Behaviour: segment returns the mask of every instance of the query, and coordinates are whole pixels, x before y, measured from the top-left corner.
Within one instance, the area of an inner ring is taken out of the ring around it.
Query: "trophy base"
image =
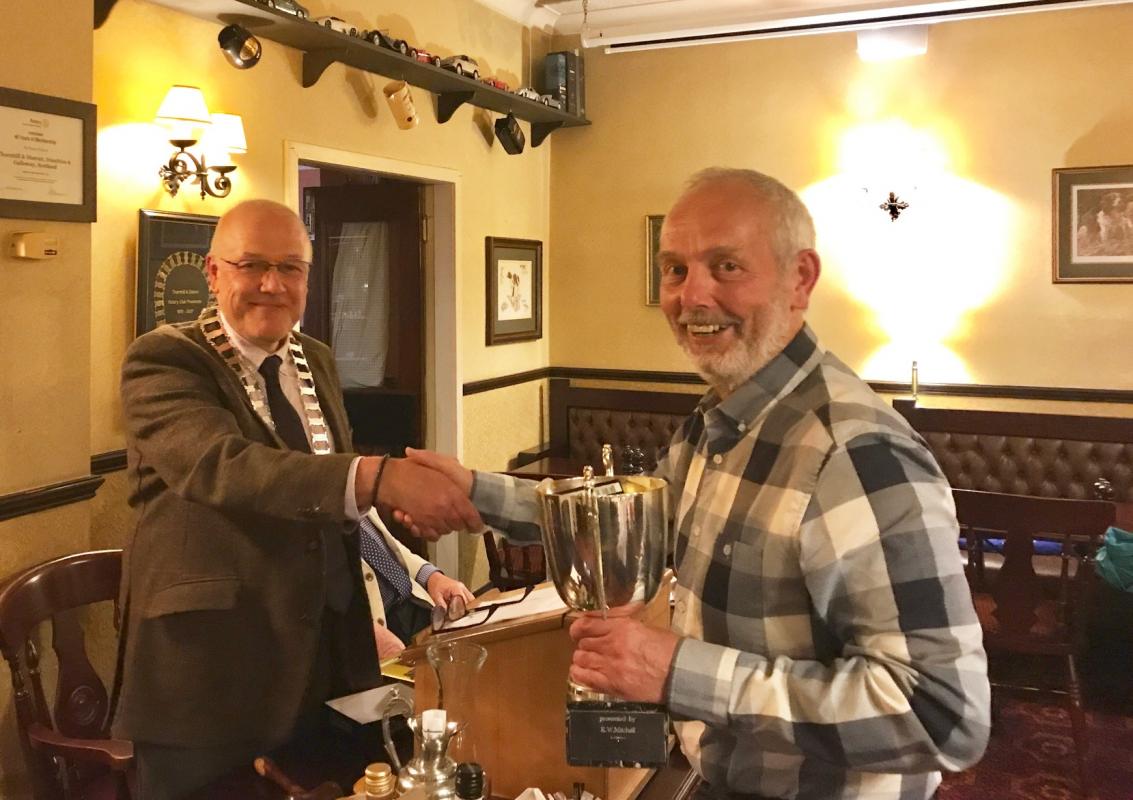
[[[663,706],[649,703],[639,703],[614,700],[577,700],[572,698],[566,705],[566,737],[567,763],[574,766],[625,767],[660,767],[668,762],[668,716]]]

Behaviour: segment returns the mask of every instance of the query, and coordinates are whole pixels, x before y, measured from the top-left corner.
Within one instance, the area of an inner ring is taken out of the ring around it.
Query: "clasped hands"
[[[414,536],[433,541],[452,531],[480,532],[484,526],[479,514],[470,500],[472,473],[453,458],[430,452],[408,449],[406,458],[388,458],[383,467],[381,458],[365,458],[359,466],[356,477],[356,496],[360,509],[369,506],[371,489],[381,469],[377,498],[381,505],[394,510],[394,518],[409,529]]]
[[[610,693],[626,700],[659,703],[663,702],[665,686],[680,638],[670,631],[649,626],[629,616],[637,607],[627,606],[609,611],[607,620],[594,613],[582,615],[571,624],[570,634],[576,645],[570,669],[570,679],[601,692]],[[454,458],[428,451],[407,449],[405,459],[399,463],[408,466],[407,475],[416,477],[417,487],[431,498],[440,477],[466,501],[471,492],[473,473]],[[417,535],[432,538],[437,525],[400,502],[389,502],[394,508],[394,518]],[[469,519],[461,514],[462,504],[454,502],[451,507],[463,521]],[[435,475],[429,476],[412,470],[431,470]],[[473,508],[476,524],[483,526]]]

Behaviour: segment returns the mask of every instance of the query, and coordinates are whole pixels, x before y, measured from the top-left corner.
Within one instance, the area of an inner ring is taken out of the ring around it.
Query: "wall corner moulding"
[[[590,125],[586,118],[497,87],[468,75],[462,75],[361,38],[294,16],[255,0],[147,0],[153,4],[218,24],[223,28],[238,19],[261,40],[270,40],[303,52],[302,86],[312,87],[331,64],[338,63],[405,82],[437,95],[437,122],[446,123],[461,105],[466,103],[505,115],[509,113],[531,123],[531,145],[536,147],[557,129]],[[96,28],[104,22],[117,0],[94,0]]]

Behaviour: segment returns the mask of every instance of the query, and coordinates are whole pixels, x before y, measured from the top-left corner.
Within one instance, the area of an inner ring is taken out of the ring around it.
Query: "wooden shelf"
[[[369,72],[404,81],[437,95],[437,118],[440,123],[447,122],[461,105],[467,103],[502,114],[510,113],[531,123],[531,145],[536,147],[552,132],[561,127],[577,127],[591,124],[586,118],[570,114],[448,70],[420,62],[391,50],[270,8],[254,0],[148,0],[155,4],[224,26],[234,24],[241,25],[258,38],[275,41],[303,52],[302,85],[312,87],[330,65],[337,62]],[[100,24],[109,14],[116,0],[94,0],[96,21]]]

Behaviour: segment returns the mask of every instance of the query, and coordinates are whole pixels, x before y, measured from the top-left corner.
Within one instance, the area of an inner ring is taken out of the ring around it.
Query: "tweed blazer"
[[[121,388],[127,438],[129,501],[138,518],[125,550],[121,595],[123,622],[119,653],[120,687],[113,730],[133,740],[173,746],[214,746],[234,742],[276,742],[288,735],[300,713],[317,649],[325,608],[324,534],[344,535],[354,592],[346,615],[331,615],[339,648],[333,660],[340,689],[354,691],[380,684],[373,631],[361,576],[357,534],[345,514],[344,501],[351,454],[312,455],[291,451],[255,412],[236,375],[213,350],[195,323],[161,327],[140,337],[130,346],[124,362]],[[338,449],[349,450],[351,437],[331,352],[317,341],[301,336],[323,412]]]

